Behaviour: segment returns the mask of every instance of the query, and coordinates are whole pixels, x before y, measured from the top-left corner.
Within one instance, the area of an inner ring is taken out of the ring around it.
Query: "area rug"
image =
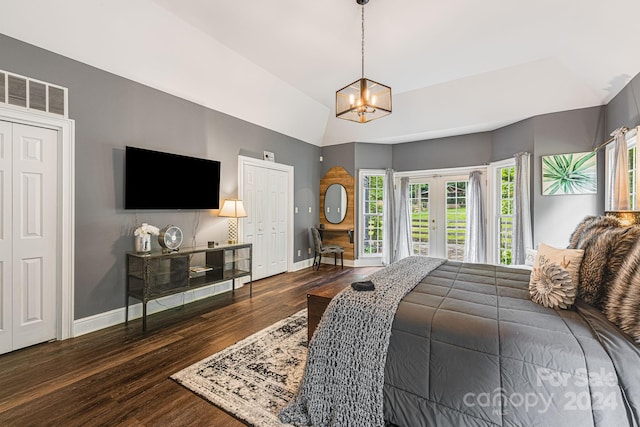
[[[307,355],[307,313],[305,309],[256,333],[241,341],[201,361],[194,364],[171,376],[177,382],[233,415],[255,426],[263,427],[284,425],[277,419],[277,413],[293,398],[302,377]]]

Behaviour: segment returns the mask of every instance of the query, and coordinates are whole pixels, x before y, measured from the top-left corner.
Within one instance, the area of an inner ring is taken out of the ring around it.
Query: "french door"
[[[409,188],[409,194],[411,210],[411,218],[413,254],[451,259],[463,261],[466,228],[467,204],[467,191],[468,175],[460,175],[458,176],[444,176],[425,178],[415,178],[410,181]]]

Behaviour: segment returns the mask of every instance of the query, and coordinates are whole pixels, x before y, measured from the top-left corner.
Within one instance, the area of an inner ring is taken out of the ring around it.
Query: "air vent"
[[[65,104],[67,90],[62,88],[57,87],[49,86],[49,102],[48,104],[50,113],[62,115],[66,116],[66,111]]]
[[[47,95],[46,89],[46,85],[42,83],[31,81],[29,85],[29,107],[41,111],[47,111],[46,95]]]
[[[68,89],[25,77],[0,70],[0,104],[4,104],[13,106],[52,114],[66,117],[68,116],[67,97]]]
[[[6,84],[5,82],[6,78],[6,74],[1,72],[0,73],[0,103],[6,103]]]
[[[8,75],[8,102],[9,104],[21,107],[27,107],[27,102],[26,98],[27,92],[27,79],[11,75]]]

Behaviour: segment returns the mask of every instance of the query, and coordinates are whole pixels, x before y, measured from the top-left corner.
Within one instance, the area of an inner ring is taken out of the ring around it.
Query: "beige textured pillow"
[[[580,249],[557,249],[540,242],[535,258],[529,286],[530,294],[533,301],[551,308],[567,308],[572,305],[575,299],[579,280],[579,270],[584,251]]]

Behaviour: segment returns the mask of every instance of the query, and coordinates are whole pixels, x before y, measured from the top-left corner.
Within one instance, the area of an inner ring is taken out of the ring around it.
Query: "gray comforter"
[[[403,299],[395,316],[385,367],[384,404],[385,419],[392,423],[407,426],[521,426],[638,426],[640,407],[640,350],[596,309],[578,300],[573,310],[551,310],[530,301],[528,293],[529,271],[485,265],[465,264],[449,261],[432,272]]]

